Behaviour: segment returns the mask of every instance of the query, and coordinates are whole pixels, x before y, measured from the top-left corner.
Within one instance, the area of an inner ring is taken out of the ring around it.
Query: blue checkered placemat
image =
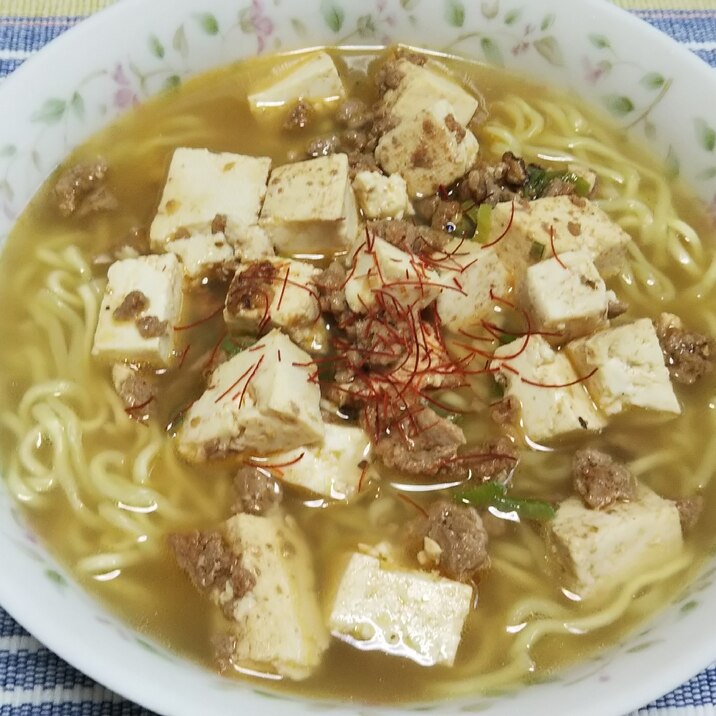
[[[61,660],[31,636],[0,608],[0,716],[151,716],[150,712],[125,700],[100,686]],[[91,13],[108,4],[110,0],[0,0],[0,80],[47,43]],[[675,39],[716,68],[716,0],[653,0],[652,4],[638,0],[615,0],[621,5]],[[661,716],[716,716],[716,665],[712,665],[682,686],[639,711],[639,716],[657,713]]]

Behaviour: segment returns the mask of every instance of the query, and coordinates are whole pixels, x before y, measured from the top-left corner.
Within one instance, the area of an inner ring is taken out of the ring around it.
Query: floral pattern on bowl
[[[157,92],[169,92],[197,72],[253,54],[327,44],[381,45],[397,41],[458,54],[528,73],[545,82],[569,88],[610,112],[623,127],[642,136],[664,160],[673,177],[680,173],[716,208],[716,74],[656,32],[600,0],[416,0],[246,0],[228,3],[221,0],[126,0],[66,34],[6,81],[0,89],[4,105],[15,108],[0,119],[0,245],[36,189],[67,152],[113,118]],[[235,714],[238,705],[245,713],[273,713],[278,697],[282,714],[395,714],[395,709],[300,701],[268,693],[247,684],[228,681],[181,660],[108,615],[59,568],[37,542],[0,485],[0,568],[5,577],[0,586],[0,602],[50,647],[97,680],[163,714]],[[616,714],[637,706],[679,683],[716,656],[716,648],[704,641],[702,626],[716,600],[716,567],[711,565],[665,614],[622,644],[554,678],[502,697],[481,697],[454,704],[435,704],[401,709],[450,713],[513,713],[527,707],[531,713]],[[677,667],[666,666],[675,650],[690,654]],[[104,644],[103,652],[93,654],[84,644]],[[23,595],[11,585],[22,579]]]

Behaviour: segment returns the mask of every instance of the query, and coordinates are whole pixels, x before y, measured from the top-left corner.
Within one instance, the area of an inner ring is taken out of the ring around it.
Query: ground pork
[[[417,253],[426,253],[443,249],[451,239],[450,234],[429,227],[417,225],[407,221],[399,220],[378,220],[368,222],[368,229],[372,237],[376,236],[402,249]]]
[[[417,475],[435,475],[446,465],[455,460],[458,448],[466,443],[463,431],[457,426],[427,407],[414,407],[404,411],[405,415],[401,417],[402,413],[390,421],[373,406],[364,406],[361,412],[361,423],[366,431],[377,438],[374,442],[374,453],[387,467]]]
[[[113,312],[113,318],[117,321],[128,321],[134,319],[149,307],[149,299],[143,292],[136,290],[128,293]]]
[[[303,129],[308,126],[314,115],[313,109],[304,100],[299,99],[291,109],[283,123],[283,129],[290,130]]]
[[[258,261],[250,264],[245,268],[236,271],[228,290],[226,302],[226,309],[229,314],[239,314],[243,311],[255,309],[266,309],[270,306],[273,294],[272,282],[277,278],[277,270],[275,265],[268,261]]]
[[[681,321],[678,317],[671,314],[663,313],[655,324],[659,340],[671,378],[676,382],[689,385],[697,381],[713,369],[714,349],[714,342],[711,337],[698,333],[685,330]]]
[[[694,528],[700,517],[704,506],[704,500],[702,496],[698,495],[693,497],[679,499],[675,501],[676,506],[679,514],[682,531],[686,533],[690,531]]]
[[[264,471],[250,466],[245,466],[240,468],[234,479],[234,487],[236,498],[231,510],[236,513],[264,514],[273,506],[280,503],[283,496],[282,489],[278,481]]]
[[[507,481],[514,471],[519,461],[519,454],[509,437],[500,437],[471,447],[464,455],[458,455],[455,461],[445,468],[444,472],[454,475],[470,476],[472,480],[484,482],[491,480],[502,482]]]
[[[323,312],[331,314],[339,321],[349,313],[345,295],[345,286],[347,275],[345,268],[339,261],[334,261],[314,279],[319,295],[320,308]]]
[[[446,577],[461,581],[470,581],[476,571],[488,564],[488,534],[478,513],[474,508],[458,504],[445,500],[440,500],[431,504],[427,511],[427,516],[417,518],[407,525],[406,532],[409,551],[418,557],[423,551],[433,556],[438,570]]]
[[[147,339],[149,338],[160,337],[166,334],[169,328],[169,324],[167,320],[162,321],[156,316],[150,315],[140,317],[135,320],[135,324],[141,337]]]
[[[231,550],[219,531],[195,531],[190,533],[177,533],[168,535],[168,543],[180,568],[186,572],[194,585],[200,592],[205,593],[215,590],[222,595],[231,594],[231,599],[221,600],[226,616],[231,616],[235,600],[240,599],[253,589],[257,578],[242,566],[241,557]]]
[[[105,182],[108,169],[106,162],[103,158],[99,157],[94,161],[78,163],[64,172],[59,178],[54,187],[54,193],[58,208],[61,214],[66,217],[75,214],[82,216],[95,211],[110,210],[117,208],[118,204],[116,199],[106,187]]]
[[[602,509],[618,501],[628,501],[634,497],[636,489],[636,481],[626,466],[616,461],[610,455],[595,449],[583,449],[576,452],[573,459],[572,470],[574,488],[586,506],[592,509]]]

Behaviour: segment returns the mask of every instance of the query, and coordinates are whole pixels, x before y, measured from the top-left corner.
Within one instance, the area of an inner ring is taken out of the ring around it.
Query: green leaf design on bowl
[[[564,66],[564,59],[558,42],[554,36],[547,36],[533,42],[533,45],[537,52],[551,64],[560,67]]]
[[[448,24],[454,27],[463,27],[465,20],[465,8],[463,2],[460,0],[447,0],[445,7],[445,18]]]
[[[698,118],[694,120],[695,131],[698,143],[708,152],[713,152],[716,147],[716,132],[704,119]]]
[[[612,114],[621,117],[623,117],[632,112],[635,108],[634,102],[628,97],[621,95],[608,95],[604,101],[606,106]]]
[[[329,0],[322,0],[320,8],[321,14],[327,26],[334,32],[339,32],[344,24],[345,14],[342,8]]]
[[[203,13],[196,16],[196,18],[201,28],[206,34],[211,36],[219,34],[219,24],[217,19],[212,13]]]

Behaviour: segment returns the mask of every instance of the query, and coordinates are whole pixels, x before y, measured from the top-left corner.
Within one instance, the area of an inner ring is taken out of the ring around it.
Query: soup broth
[[[207,284],[185,299],[179,339],[182,366],[162,377],[163,396],[156,419],[147,425],[130,420],[112,387],[110,370],[89,355],[107,269],[94,263],[137,227],[147,229],[156,211],[174,148],[193,147],[272,158],[274,167],[303,157],[307,142],[335,130],[331,112],[321,116],[302,131],[289,131],[250,112],[245,96],[284,56],[252,59],[202,75],[138,107],[79,147],[59,170],[101,155],[109,167],[108,185],[118,202],[118,210],[61,218],[53,201],[53,178],[41,189],[13,230],[0,261],[0,335],[0,450],[3,478],[45,545],[70,569],[78,581],[130,624],[170,649],[216,670],[211,638],[219,610],[193,588],[165,545],[169,533],[214,526],[230,517],[236,460],[192,466],[176,455],[173,439],[183,410],[204,391],[201,370],[224,333],[220,308],[226,287]],[[711,485],[716,456],[713,439],[716,377],[712,372],[695,385],[676,388],[684,413],[676,419],[644,414],[622,415],[596,436],[533,450],[524,445],[511,487],[517,494],[554,503],[572,494],[570,466],[575,449],[588,443],[624,460],[636,477],[663,497],[676,499],[703,493],[705,510],[679,556],[644,574],[628,575],[619,587],[593,599],[579,600],[562,585],[540,523],[503,519],[503,534],[490,537],[490,569],[481,572],[454,666],[425,668],[406,659],[357,648],[334,638],[318,669],[303,682],[230,672],[273,689],[364,702],[408,702],[460,696],[545,679],[555,670],[613,644],[675,598],[697,572],[714,545],[716,495]],[[687,188],[669,179],[644,148],[579,99],[512,74],[456,58],[441,58],[467,88],[479,91],[488,116],[476,129],[482,156],[497,160],[506,150],[549,168],[577,162],[593,169],[599,178],[595,199],[637,242],[626,267],[609,285],[629,306],[631,320],[671,312],[687,320],[690,329],[716,334],[716,290],[707,269],[712,265],[714,232],[708,216]],[[400,541],[400,527],[454,483],[449,480],[417,479],[380,466],[356,499],[345,506],[287,490],[283,505],[304,532],[312,552],[322,609],[326,612],[349,553],[359,545]],[[371,103],[376,99],[373,75],[381,56],[374,51],[330,50],[349,94]],[[486,407],[496,399],[491,377],[474,379],[475,396],[460,398],[479,410],[457,415],[469,446],[500,434]],[[313,257],[324,268],[330,257]]]

